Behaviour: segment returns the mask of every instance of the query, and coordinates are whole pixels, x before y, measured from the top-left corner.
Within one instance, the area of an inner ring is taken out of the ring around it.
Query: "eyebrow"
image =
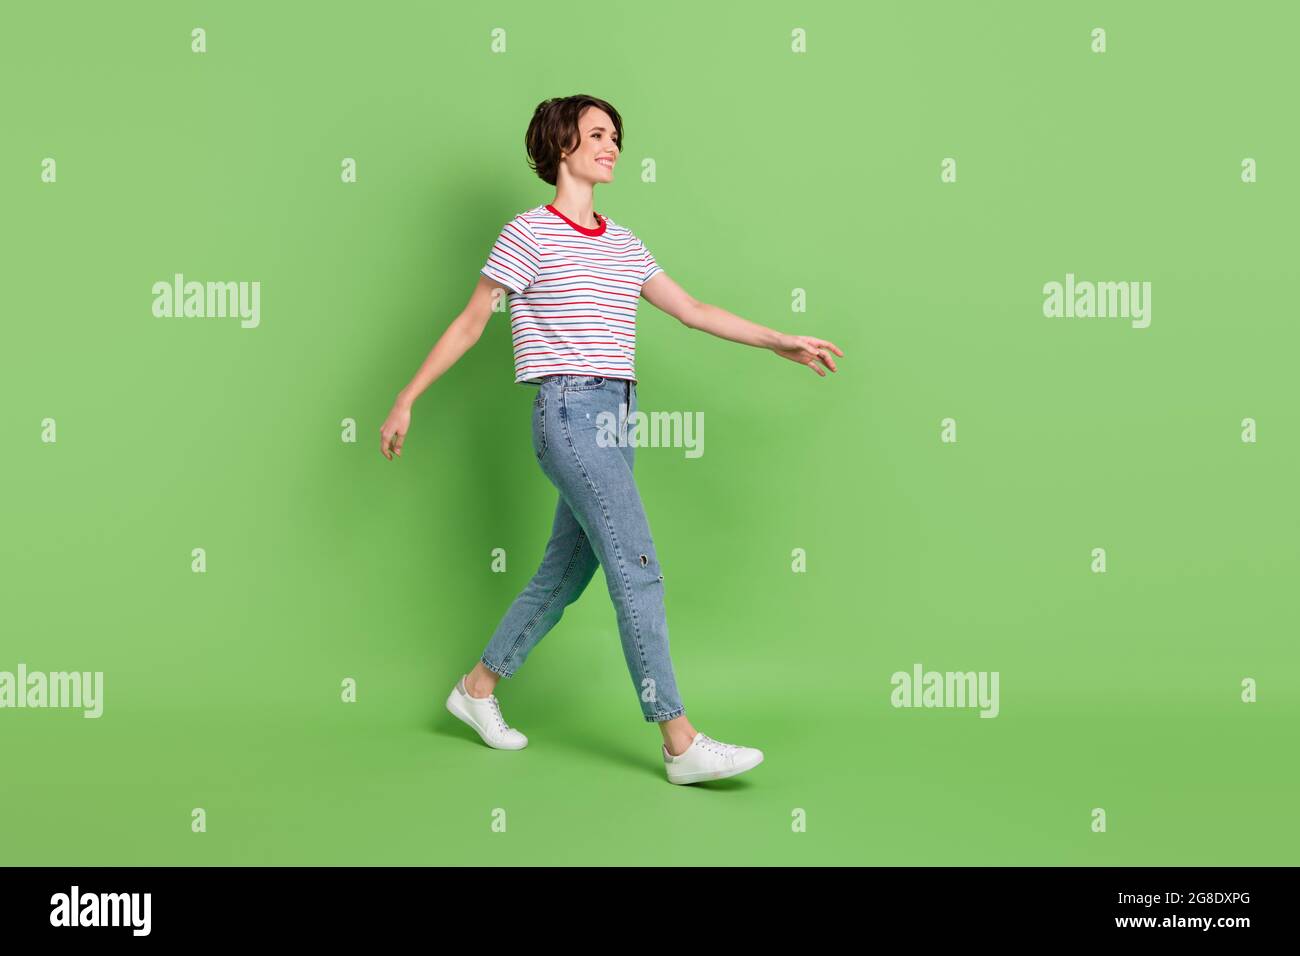
[[[602,126],[597,126],[591,128],[588,132],[602,131],[606,131],[606,128]]]

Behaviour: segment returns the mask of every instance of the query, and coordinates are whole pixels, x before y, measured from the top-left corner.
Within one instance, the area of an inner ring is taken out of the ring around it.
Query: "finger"
[[[390,439],[388,435],[381,433],[381,454],[387,459],[391,460],[391,456],[388,447]]]
[[[404,440],[405,434],[399,432],[397,435],[393,446],[397,454],[400,456]]]
[[[806,351],[807,359],[815,362],[829,363],[829,367],[834,371],[833,361],[819,348],[815,348],[809,347]],[[820,368],[818,368],[819,374],[825,374],[820,372]]]
[[[828,348],[834,351],[838,355],[842,358],[844,353],[833,343],[829,341],[820,339],[816,341],[819,346]]]

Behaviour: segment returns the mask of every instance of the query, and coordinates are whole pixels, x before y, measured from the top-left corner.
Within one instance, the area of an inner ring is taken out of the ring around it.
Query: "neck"
[[[583,226],[594,228],[599,225],[594,214],[594,189],[592,183],[575,183],[562,178],[555,197],[550,204],[571,220]]]

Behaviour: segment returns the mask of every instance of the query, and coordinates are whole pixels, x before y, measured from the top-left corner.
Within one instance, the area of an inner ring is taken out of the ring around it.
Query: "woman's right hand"
[[[381,427],[381,452],[387,460],[392,460],[394,451],[400,457],[403,442],[410,425],[411,410],[410,405],[399,399],[392,408],[387,418]]]

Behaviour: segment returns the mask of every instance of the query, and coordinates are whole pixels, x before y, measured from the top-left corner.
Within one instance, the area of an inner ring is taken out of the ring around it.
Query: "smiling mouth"
[[[607,168],[612,170],[614,165],[614,161],[605,159],[599,159],[595,162]]]

